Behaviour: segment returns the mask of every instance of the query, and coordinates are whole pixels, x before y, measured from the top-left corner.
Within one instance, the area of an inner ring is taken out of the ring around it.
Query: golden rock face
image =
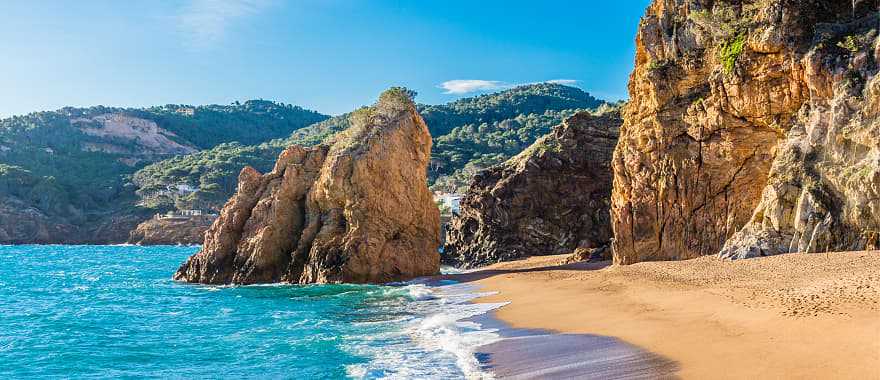
[[[292,146],[281,154],[272,172],[262,175],[251,168],[245,168],[240,175],[238,191],[226,205],[218,219],[207,233],[203,249],[181,266],[174,279],[191,282],[226,284],[242,284],[276,282],[305,283],[377,283],[403,280],[439,273],[439,212],[427,187],[426,172],[430,157],[431,139],[428,130],[411,101],[389,106],[381,100],[369,113],[360,113],[359,122],[336,138],[332,144],[309,148]]]
[[[613,163],[612,221],[615,234],[614,262],[624,264],[653,260],[677,260],[722,252],[723,257],[737,258],[797,251],[856,249],[865,246],[880,225],[877,124],[876,120],[877,24],[876,0],[853,8],[840,2],[814,2],[807,4],[777,0],[746,2],[719,1],[704,10],[693,2],[657,0],[649,8],[639,28],[635,68],[629,84],[630,97]],[[855,165],[862,168],[858,178],[846,172]]]

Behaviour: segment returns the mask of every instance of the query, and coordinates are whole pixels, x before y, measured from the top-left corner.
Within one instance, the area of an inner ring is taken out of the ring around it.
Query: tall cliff
[[[460,215],[453,217],[448,230],[443,256],[444,262],[461,267],[474,267],[534,255],[570,253],[579,248],[598,248],[606,245],[611,237],[609,209],[612,178],[610,165],[621,122],[619,111],[613,110],[597,116],[583,111],[567,119],[523,152],[507,161],[477,175],[461,203]]]
[[[241,171],[237,192],[224,207],[218,219],[207,232],[202,250],[187,260],[173,277],[177,280],[218,284],[244,284],[273,282],[314,283],[354,282],[358,283],[400,281],[419,276],[436,274],[439,270],[439,212],[427,187],[426,169],[430,158],[431,136],[406,91],[398,88],[384,92],[375,106],[358,110],[352,114],[352,127],[336,136],[331,143],[308,148],[293,145],[281,153],[273,170],[263,176],[248,166]]]
[[[787,252],[862,249],[873,244],[880,229],[880,143],[877,116],[880,106],[880,83],[876,76],[880,55],[878,1],[784,0],[728,1],[687,0],[655,0],[641,21],[637,37],[636,65],[629,83],[630,97],[613,163],[612,221],[615,234],[614,262],[624,264],[642,261],[684,259],[721,252],[723,257],[738,258]]]

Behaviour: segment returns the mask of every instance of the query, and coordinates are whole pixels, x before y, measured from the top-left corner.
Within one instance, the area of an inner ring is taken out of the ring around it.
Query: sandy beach
[[[613,338],[662,358],[675,366],[669,377],[692,379],[880,379],[880,251],[824,254],[794,254],[738,261],[724,261],[711,257],[675,262],[648,262],[625,266],[612,266],[609,262],[562,264],[565,256],[546,256],[499,264],[474,272],[450,276],[455,280],[474,283],[484,290],[498,293],[480,300],[484,302],[511,302],[496,313],[497,318],[517,329],[540,329],[567,336],[578,334]],[[544,349],[549,357],[532,365],[548,367],[560,350]],[[532,372],[553,376],[552,368],[532,368]],[[510,351],[514,341],[503,349]]]

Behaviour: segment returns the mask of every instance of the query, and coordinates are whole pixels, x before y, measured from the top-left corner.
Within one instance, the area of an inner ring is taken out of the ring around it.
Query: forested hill
[[[435,137],[447,134],[455,128],[470,124],[489,123],[501,120],[512,119],[519,115],[542,114],[549,110],[560,111],[570,109],[581,109],[598,107],[602,102],[579,88],[551,83],[539,83],[518,87],[500,92],[462,99],[442,105],[420,105],[419,110]]]
[[[497,93],[462,99],[444,105],[420,106],[419,110],[430,129],[434,140],[429,178],[433,188],[453,192],[462,192],[475,172],[514,156],[530,145],[539,137],[549,132],[550,128],[580,110],[594,109],[605,103],[579,88],[549,83],[541,83],[518,87]]]
[[[434,188],[450,191],[462,191],[475,172],[517,154],[568,116],[579,110],[596,108],[605,103],[577,88],[554,84],[533,84],[491,94],[462,99],[443,105],[418,105],[419,109],[435,140],[428,180]],[[348,115],[341,115],[299,130],[288,138],[257,145],[228,144],[194,154],[176,157],[147,166],[133,177],[140,188],[139,193],[152,207],[159,209],[201,207],[220,207],[234,191],[239,171],[247,164],[263,172],[270,170],[277,156],[283,148],[291,144],[315,145],[348,126]],[[184,195],[163,193],[161,189],[179,184],[196,187],[198,191]]]
[[[0,231],[0,242],[19,241],[18,237],[42,231],[44,226],[27,227],[27,214],[73,227],[64,230],[78,237],[86,236],[77,227],[96,223],[108,214],[117,214],[133,207],[136,199],[129,176],[149,163],[182,154],[190,154],[228,142],[235,141],[245,144],[257,144],[275,138],[289,136],[293,131],[326,119],[328,116],[299,107],[261,100],[252,100],[242,103],[202,106],[170,105],[140,109],[103,107],[77,108],[68,107],[56,111],[38,112],[0,120],[0,221],[0,225],[20,227],[17,231]],[[5,224],[4,217],[18,222]],[[71,241],[88,241],[84,238]],[[29,239],[39,242],[43,239]]]

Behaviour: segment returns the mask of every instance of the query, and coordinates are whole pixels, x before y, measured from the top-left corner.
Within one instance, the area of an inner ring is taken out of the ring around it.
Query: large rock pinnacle
[[[174,275],[175,280],[217,284],[245,284],[279,282],[302,283],[376,283],[405,280],[415,277],[436,274],[439,270],[439,212],[426,185],[426,170],[430,158],[431,138],[427,128],[406,93],[397,88],[384,92],[375,106],[360,109],[352,114],[353,126],[335,137],[330,143],[311,148],[292,146],[281,154],[273,170],[263,176],[250,167],[241,171],[237,193],[227,203],[218,219],[207,233],[202,250],[188,259]]]

